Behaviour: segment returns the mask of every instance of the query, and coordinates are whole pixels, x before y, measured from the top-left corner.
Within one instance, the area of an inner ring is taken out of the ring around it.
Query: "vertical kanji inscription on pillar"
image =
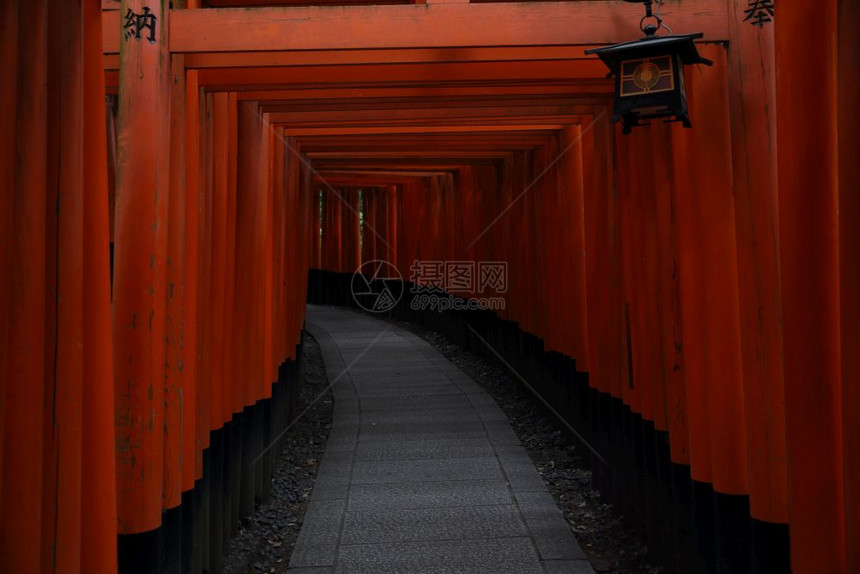
[[[139,14],[130,8],[126,11],[123,25],[126,40],[134,39],[139,41],[143,36],[151,45],[156,43],[158,17],[145,5]]]
[[[163,482],[167,217],[169,177],[169,59],[167,48],[168,1],[123,0],[120,14],[125,15],[120,45],[117,182],[115,213],[115,264],[113,294],[114,350],[116,401],[118,531],[122,534],[140,533],[157,528],[161,521]]]

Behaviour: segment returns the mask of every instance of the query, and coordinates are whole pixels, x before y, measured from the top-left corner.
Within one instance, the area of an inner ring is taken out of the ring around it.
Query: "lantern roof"
[[[586,50],[585,54],[597,54],[600,58],[613,72],[618,69],[619,61],[634,56],[645,56],[672,53],[678,54],[683,64],[695,64],[700,63],[711,65],[711,61],[699,55],[694,40],[704,37],[702,32],[690,34],[657,36],[653,35],[634,40],[597,48]]]

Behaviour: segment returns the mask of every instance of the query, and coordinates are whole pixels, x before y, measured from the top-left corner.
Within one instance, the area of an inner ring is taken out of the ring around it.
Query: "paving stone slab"
[[[337,434],[333,431],[330,435],[325,446],[325,451],[328,452],[339,450],[354,450],[357,443],[357,432],[342,432]]]
[[[341,545],[337,572],[356,574],[401,574],[405,573],[436,574],[543,574],[530,540],[524,537],[483,540],[458,540],[407,542],[364,545]]]
[[[560,510],[552,497],[547,490],[542,491],[522,492],[513,493],[522,514],[528,520],[554,519],[560,517]],[[562,519],[563,529],[569,531],[568,523]]]
[[[353,485],[350,491],[347,506],[347,511],[458,507],[473,506],[508,505],[512,503],[511,493],[505,485],[498,481],[459,481],[451,482],[405,483],[365,484]]]
[[[376,423],[363,421],[360,430],[360,440],[372,440],[383,435],[391,436],[393,440],[421,440],[421,438],[459,438],[476,437],[483,438],[487,436],[484,426],[474,412],[469,420],[455,420],[442,423],[432,422],[418,422]]]
[[[525,536],[527,533],[515,506],[510,505],[456,507],[440,508],[350,511],[345,514],[341,538],[341,544],[369,544],[387,542],[427,540],[447,540]]]
[[[484,425],[488,435],[493,443],[497,445],[520,445],[520,441],[507,420],[499,421],[487,421]]]
[[[498,461],[494,456],[468,459],[458,458],[450,459],[403,460],[391,461],[356,461],[353,468],[352,484],[374,484],[416,482],[492,480],[504,480]]]
[[[427,396],[383,397],[373,398],[363,398],[361,404],[363,410],[377,410],[381,409],[394,410],[420,410],[426,408],[444,408],[447,406],[469,406],[468,398],[463,393],[455,394]]]
[[[333,426],[329,435],[328,442],[352,440],[354,443],[357,439],[359,430],[359,424],[349,424],[351,425]]]
[[[386,440],[382,439],[373,441],[364,439],[357,446],[355,456],[357,461],[413,460],[443,458],[488,458],[494,456],[494,450],[488,439],[484,437],[467,438],[458,437],[452,438],[410,441],[400,440]]]
[[[546,484],[540,476],[533,464],[525,454],[521,457],[503,453],[498,455],[499,460],[503,470],[512,490],[516,493],[525,492],[546,492]]]
[[[497,407],[477,407],[475,410],[481,420],[485,422],[498,421],[508,422],[508,417]]]
[[[380,387],[372,389],[363,389],[361,393],[362,399],[412,398],[416,398],[420,400],[427,396],[454,395],[463,395],[464,393],[454,385],[448,384],[429,384],[427,385],[404,386],[394,387]]]
[[[312,500],[308,506],[303,524],[290,560],[290,567],[331,566],[335,564],[335,554],[340,535],[341,526],[346,504],[346,500],[336,500],[316,501]]]
[[[357,372],[353,369],[350,373],[356,383],[363,387],[371,385],[387,386],[404,385],[418,385],[434,383],[441,384],[454,384],[454,382],[443,374],[431,370],[427,370],[426,367],[422,369],[417,369],[413,372],[405,373],[394,373],[380,374],[370,373],[366,374]]]
[[[459,406],[454,408],[422,409],[416,412],[406,412],[401,410],[391,411],[386,409],[366,410],[361,413],[361,419],[364,424],[400,424],[413,422],[420,423],[433,423],[442,424],[463,421],[477,418],[478,412],[470,406]]]
[[[323,460],[315,480],[311,496],[311,500],[334,500],[347,498],[350,480],[351,465],[330,464]],[[341,454],[352,455],[352,452],[331,451],[327,451],[326,456],[330,456],[334,454]]]
[[[540,556],[544,560],[583,560],[586,558],[584,553],[578,545],[574,541],[572,536],[532,536],[538,548]]]

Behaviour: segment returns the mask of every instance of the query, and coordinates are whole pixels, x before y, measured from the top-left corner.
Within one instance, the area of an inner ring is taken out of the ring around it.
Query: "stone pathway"
[[[334,396],[333,426],[301,531],[290,562],[290,574],[377,573],[589,574],[593,571],[541,479],[503,414],[493,400],[476,384],[419,337],[382,321],[344,309],[308,306],[307,327],[319,343]]]

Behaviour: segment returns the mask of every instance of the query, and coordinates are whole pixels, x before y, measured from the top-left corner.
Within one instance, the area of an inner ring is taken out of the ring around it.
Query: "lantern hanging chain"
[[[663,21],[660,13],[664,0],[644,0],[645,14],[640,21],[640,30],[648,36],[653,36],[661,28],[665,28],[671,35],[672,31]],[[656,21],[656,26],[652,24],[645,24],[645,21],[652,18]],[[652,13],[652,1],[657,3],[656,13]]]

